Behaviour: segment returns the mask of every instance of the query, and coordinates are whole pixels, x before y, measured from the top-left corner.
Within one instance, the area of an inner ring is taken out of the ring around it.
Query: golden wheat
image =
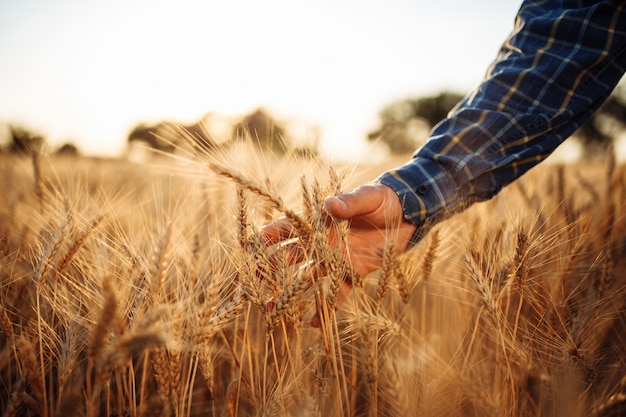
[[[358,278],[344,257],[349,237],[349,222],[332,222],[323,210],[324,198],[367,180],[386,166],[330,166],[324,162],[287,159],[263,163],[232,151],[221,162],[163,161],[157,166],[82,158],[68,164],[40,155],[46,178],[31,158],[3,159],[0,168],[6,192],[0,212],[0,412],[4,415],[52,415],[289,416],[486,416],[587,415],[609,417],[623,414],[626,385],[622,377],[626,355],[625,209],[626,170],[610,154],[607,163],[546,164],[533,170],[489,202],[480,203],[433,228],[409,253],[399,254],[391,243],[386,247],[382,270]],[[295,232],[290,244],[267,247],[258,229],[271,217],[282,214],[291,220]],[[350,294],[337,310],[345,280],[352,283]],[[41,181],[43,200],[32,187],[35,169],[35,185]],[[317,329],[307,325],[310,315],[318,315]],[[229,181],[215,180],[206,167]]]

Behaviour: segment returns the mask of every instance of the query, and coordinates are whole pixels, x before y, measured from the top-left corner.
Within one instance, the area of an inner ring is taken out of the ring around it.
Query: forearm
[[[526,1],[520,10],[514,32],[503,45],[500,53],[479,87],[465,98],[431,133],[429,141],[415,153],[413,159],[403,166],[385,173],[377,181],[393,188],[402,202],[405,219],[418,226],[435,223],[475,202],[491,198],[504,186],[517,178],[544,159],[587,120],[608,97],[626,69],[626,12],[620,2],[598,2],[591,7],[567,10],[542,2],[542,7]]]

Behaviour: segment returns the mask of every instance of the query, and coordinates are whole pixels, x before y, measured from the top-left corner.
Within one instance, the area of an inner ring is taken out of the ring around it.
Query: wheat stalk
[[[31,155],[32,155],[32,160],[34,176],[34,190],[39,202],[39,206],[41,211],[43,211],[44,201],[44,190],[42,177],[41,162],[40,152],[37,148],[33,148]]]
[[[139,417],[163,417],[169,414],[169,410],[166,403],[164,403],[163,399],[157,396],[152,396],[142,402],[139,409]]]
[[[616,209],[612,197],[612,191],[616,162],[613,142],[611,142],[608,151],[608,156],[606,176],[605,203],[606,210],[604,217],[604,231],[603,235],[604,255],[605,253],[601,274],[598,285],[597,298],[601,300],[604,296],[606,289],[611,284],[611,276],[613,267],[612,240],[612,231],[614,227],[615,219],[615,213]]]

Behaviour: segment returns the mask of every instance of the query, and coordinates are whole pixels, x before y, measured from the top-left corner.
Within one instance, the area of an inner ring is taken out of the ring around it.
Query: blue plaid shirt
[[[409,162],[380,176],[376,181],[389,186],[396,191],[403,205],[405,219],[419,227],[413,243],[420,239],[427,228],[476,202],[491,198],[507,185],[544,159],[587,120],[609,96],[626,70],[626,1],[546,0],[542,1],[524,1],[518,13],[513,31],[503,44],[499,53],[479,86],[462,100],[432,131],[426,144],[415,153]]]

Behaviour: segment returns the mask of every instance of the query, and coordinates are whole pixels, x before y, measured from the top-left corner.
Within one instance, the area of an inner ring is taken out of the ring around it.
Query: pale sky
[[[84,154],[118,156],[123,152],[128,132],[139,122],[155,122],[163,118],[190,123],[209,111],[238,116],[262,105],[279,119],[295,119],[321,128],[322,143],[328,155],[342,158],[357,157],[366,145],[365,134],[378,124],[378,110],[393,100],[436,93],[446,89],[464,93],[477,84],[511,28],[521,0],[320,0],[313,2],[289,0],[154,1],[146,0],[0,0],[0,123],[17,123],[42,133],[53,146],[72,141]]]

